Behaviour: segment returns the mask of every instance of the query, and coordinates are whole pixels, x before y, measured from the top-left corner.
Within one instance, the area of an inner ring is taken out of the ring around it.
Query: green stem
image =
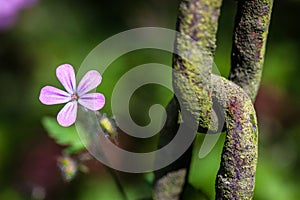
[[[123,187],[117,175],[114,170],[109,167],[108,167],[104,165],[102,165],[106,167],[105,168],[111,176],[113,179],[123,199],[124,200],[128,200],[127,196]]]
[[[231,69],[229,79],[242,87],[254,102],[258,90],[261,78],[264,60],[265,48],[267,39],[269,24],[270,23],[273,0],[238,0],[238,8],[236,16],[232,48]]]
[[[100,116],[102,116],[102,115],[99,111],[89,111],[85,108],[81,106],[80,106],[78,110],[77,119],[77,125],[81,127],[79,128],[83,130],[87,133],[84,134],[90,134],[91,139],[95,139],[95,135],[98,140],[98,134],[102,134],[105,138],[105,134],[106,135],[102,129],[99,124]],[[103,165],[113,179],[121,195],[123,200],[127,200],[128,199],[123,187],[117,175],[114,170],[109,167],[105,165]],[[106,158],[109,163],[109,159],[105,156],[107,155],[103,155],[104,160]],[[99,144],[99,148],[103,148],[100,146]],[[99,133],[98,133],[99,128],[100,129]],[[95,117],[95,112],[96,112],[96,116]],[[90,119],[94,119],[95,120],[90,120]],[[96,132],[97,134],[95,134],[95,130]]]

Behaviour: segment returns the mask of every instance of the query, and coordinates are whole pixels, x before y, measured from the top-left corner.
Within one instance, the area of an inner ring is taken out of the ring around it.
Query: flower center
[[[75,93],[71,95],[71,98],[74,102],[74,100],[77,101],[78,99],[77,93],[76,95]]]

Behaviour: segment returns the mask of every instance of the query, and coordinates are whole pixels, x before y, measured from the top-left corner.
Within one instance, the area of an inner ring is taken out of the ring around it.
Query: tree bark
[[[173,85],[176,96],[169,104],[167,108],[168,117],[167,122],[161,132],[159,143],[160,147],[171,141],[178,129],[178,117],[181,108],[189,112],[192,117],[199,122],[199,130],[212,133],[222,130],[224,124],[220,125],[218,116],[213,115],[213,106],[221,107],[224,112],[217,113],[225,118],[226,137],[222,153],[220,166],[216,180],[216,199],[252,199],[254,191],[258,143],[258,133],[256,116],[253,104],[260,82],[264,58],[265,48],[272,7],[272,0],[239,0],[232,47],[232,63],[229,80],[211,74],[215,49],[217,26],[220,12],[221,0],[183,0],[180,5],[176,29],[181,34],[177,34],[175,42],[175,53],[173,59],[173,67],[175,71],[173,75]],[[187,177],[192,154],[192,146],[180,158],[169,166],[155,173],[155,186],[154,195],[155,199],[175,199],[180,197],[181,190],[184,186],[184,181]],[[176,184],[172,185],[171,177],[176,177]],[[180,109],[178,101],[182,104]]]

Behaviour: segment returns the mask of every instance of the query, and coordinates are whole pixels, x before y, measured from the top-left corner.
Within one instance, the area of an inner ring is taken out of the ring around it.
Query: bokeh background
[[[0,131],[0,200],[47,199],[76,199],[80,200],[99,199],[122,199],[113,178],[101,164],[96,161],[88,162],[89,174],[79,174],[72,182],[65,182],[60,173],[56,160],[64,148],[50,138],[41,123],[43,116],[55,116],[62,106],[45,106],[38,101],[39,89],[48,84],[61,87],[55,76],[56,67],[64,63],[70,63],[77,69],[87,54],[98,44],[110,36],[129,29],[146,26],[157,26],[174,29],[179,1],[166,0],[124,1],[119,0],[103,1],[90,0],[86,1],[58,0],[16,0],[15,8],[10,7],[8,1],[0,0]],[[261,87],[255,104],[259,122],[259,160],[256,183],[255,199],[266,200],[300,199],[300,118],[298,114],[300,110],[300,92],[299,81],[300,67],[297,59],[300,54],[299,38],[300,23],[298,23],[300,6],[300,0],[288,0],[284,1],[275,1],[273,10]],[[122,57],[113,63],[116,67],[105,76],[99,89],[109,100],[113,86],[122,74],[136,65],[152,62],[158,62],[171,65],[171,55],[165,52],[145,50],[131,53]],[[236,5],[234,0],[223,2],[218,35],[218,44],[215,62],[222,75],[226,77],[229,71],[232,32]],[[140,125],[149,123],[147,110],[151,104],[159,102],[165,104],[171,97],[171,92],[156,85],[142,87],[135,93],[130,106],[133,119]],[[196,162],[199,175],[190,177],[191,184],[212,198],[214,191],[214,180],[219,161],[222,138],[212,152],[205,158]],[[124,188],[128,199],[143,199],[151,196],[150,186],[139,184],[145,175],[118,173],[119,180]],[[147,142],[138,142],[142,152]],[[102,112],[110,113],[110,108],[106,105]]]

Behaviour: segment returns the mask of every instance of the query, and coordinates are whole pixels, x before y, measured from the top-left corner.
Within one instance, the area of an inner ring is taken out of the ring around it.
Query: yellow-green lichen
[[[260,82],[261,78],[264,60],[265,49],[271,15],[273,0],[240,0],[238,3],[238,10],[236,16],[233,43],[232,47],[231,68],[229,79],[231,80],[243,88],[245,92],[249,95],[253,102],[255,99]]]
[[[227,132],[222,154],[220,166],[216,181],[216,199],[251,199],[253,195],[255,183],[255,178],[258,150],[258,142],[257,137],[258,131],[255,111],[251,100],[247,94],[238,86],[232,82],[222,77],[213,76],[212,84],[215,89],[214,95],[218,98],[219,103],[224,107],[225,113],[226,128]],[[225,94],[218,92],[223,90]]]
[[[252,199],[254,189],[257,158],[258,133],[256,116],[252,101],[254,101],[261,77],[267,35],[273,0],[239,0],[233,41],[232,58],[232,66],[229,78],[232,82],[224,78],[213,75],[211,80],[211,73],[215,48],[217,25],[222,0],[183,0],[180,5],[177,23],[177,30],[181,33],[176,36],[175,47],[175,54],[173,58],[173,85],[176,97],[181,102],[181,109],[176,99],[171,101],[167,109],[168,115],[167,124],[161,132],[160,145],[170,141],[175,134],[178,127],[178,108],[189,112],[199,123],[199,127],[216,131],[220,130],[221,125],[217,114],[212,114],[213,100],[224,110],[225,126],[227,132],[222,154],[221,162],[216,181],[216,199]],[[189,165],[189,154],[185,158],[187,163],[180,163],[176,162],[164,169],[162,173],[156,173],[156,188],[161,181],[166,182],[165,175],[179,166],[188,170]],[[160,184],[160,191],[169,191],[168,185]],[[174,115],[169,118],[170,113]]]
[[[213,62],[213,56],[215,51],[216,35],[221,3],[221,0],[183,0],[180,5],[177,26],[177,31],[181,33],[177,35],[175,43],[175,51],[178,55],[174,55],[173,64],[175,71],[173,74],[173,84],[175,93],[182,103],[184,109],[189,112],[198,120],[199,120],[200,126],[208,129],[211,119],[211,108],[212,106],[210,92],[210,78]]]
[[[155,200],[179,200],[180,194],[185,181],[186,171],[185,169],[179,169],[181,170],[171,172],[166,175],[159,180],[156,184],[154,189],[153,198]]]

